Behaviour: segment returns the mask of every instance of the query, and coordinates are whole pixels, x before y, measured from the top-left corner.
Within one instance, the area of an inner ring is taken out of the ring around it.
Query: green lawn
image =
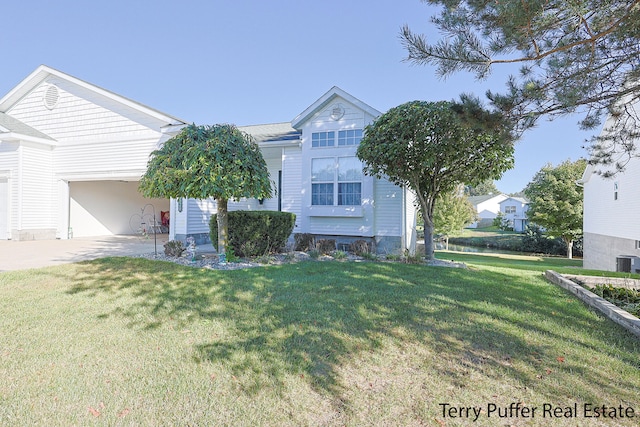
[[[112,258],[43,269],[0,273],[0,425],[70,426],[75,425],[329,425],[488,425],[638,425],[638,419],[584,419],[583,404],[631,407],[640,415],[640,341],[592,311],[563,290],[544,281],[540,272],[545,268],[581,270],[563,259],[518,260],[465,257],[469,270],[378,262],[309,262],[232,271],[200,270],[168,263],[129,258]],[[517,403],[536,408],[535,418],[487,416],[490,405],[505,407]],[[477,421],[443,414],[442,404],[483,408]],[[572,408],[576,403],[580,412],[573,418],[549,418],[544,405]],[[442,259],[470,256],[438,253]]]

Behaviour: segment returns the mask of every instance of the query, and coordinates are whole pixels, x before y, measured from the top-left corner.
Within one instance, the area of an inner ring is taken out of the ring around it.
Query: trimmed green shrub
[[[283,250],[295,224],[295,214],[286,212],[272,211],[228,211],[229,241],[228,245],[238,257],[259,256]],[[217,214],[211,216],[209,225],[211,242],[216,246],[218,239]]]

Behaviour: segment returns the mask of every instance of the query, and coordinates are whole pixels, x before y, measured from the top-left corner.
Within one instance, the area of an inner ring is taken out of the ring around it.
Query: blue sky
[[[428,21],[434,10],[418,0],[398,0],[394,2],[351,1],[257,0],[126,0],[96,1],[64,0],[21,0],[3,5],[3,23],[0,45],[2,56],[0,95],[4,95],[38,66],[44,64],[187,121],[199,124],[230,123],[242,125],[290,121],[333,86],[337,86],[382,112],[407,101],[418,100],[436,101],[453,99],[463,92],[484,96],[487,89],[502,90],[508,71],[498,69],[488,81],[476,81],[472,75],[461,73],[444,80],[436,77],[434,68],[403,63],[406,53],[399,40],[400,27],[406,23],[415,30],[435,37],[439,36]],[[500,190],[507,193],[521,191],[543,165],[586,156],[582,146],[591,133],[581,132],[576,124],[580,117],[575,116],[544,123],[525,134],[516,147],[516,166],[496,183]]]

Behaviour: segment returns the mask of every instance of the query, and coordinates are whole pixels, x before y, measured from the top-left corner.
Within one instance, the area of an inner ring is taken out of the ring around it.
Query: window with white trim
[[[355,146],[359,144],[363,136],[363,129],[350,129],[348,130],[341,130],[337,132],[337,146]],[[336,131],[324,131],[322,132],[316,132],[312,133],[312,148],[336,147]]]
[[[516,206],[505,206],[505,214],[515,214],[516,212]]]
[[[331,157],[329,158],[316,158],[312,159],[312,174],[311,205],[317,205],[340,206],[361,206],[362,182],[362,163],[355,157]]]

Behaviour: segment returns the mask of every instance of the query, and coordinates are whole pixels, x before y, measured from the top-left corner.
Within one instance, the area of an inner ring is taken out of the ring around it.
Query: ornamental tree
[[[152,152],[145,172],[138,187],[145,197],[182,198],[192,198],[199,199],[214,198],[217,203],[218,238],[217,247],[218,253],[225,254],[228,236],[228,219],[227,215],[228,201],[244,197],[255,198],[271,198],[271,184],[266,164],[258,146],[249,135],[230,124],[221,124],[210,126],[197,126],[194,124],[184,127],[179,134],[165,142],[159,149]]]
[[[525,195],[530,201],[527,213],[529,220],[545,229],[545,233],[553,237],[560,237],[567,246],[567,257],[572,258],[573,241],[583,235],[583,189],[576,183],[582,176],[587,163],[583,158],[574,162],[568,160],[555,167],[549,164],[540,169],[524,190]]]
[[[496,66],[519,65],[519,71],[508,78],[506,91],[502,94],[487,92],[489,98],[499,110],[516,121],[520,130],[532,127],[541,116],[553,117],[581,111],[586,115],[580,125],[586,129],[595,129],[599,124],[604,113],[615,117],[607,139],[593,138],[590,148],[594,162],[613,163],[621,170],[625,163],[612,158],[611,153],[622,151],[629,156],[637,155],[636,137],[640,114],[628,105],[636,104],[640,97],[640,0],[537,0],[517,1],[495,0],[421,0],[442,7],[437,15],[431,17],[431,22],[442,35],[441,40],[430,40],[406,26],[401,30],[401,39],[408,52],[407,60],[412,63],[435,65],[437,75],[445,77],[460,71],[472,72],[479,80],[486,78]]]
[[[482,108],[477,99],[463,97],[461,102],[435,102],[415,101],[406,103],[391,109],[365,128],[365,134],[357,150],[357,156],[365,163],[364,172],[369,175],[388,179],[395,184],[410,188],[415,194],[423,216],[425,236],[425,255],[428,260],[433,259],[433,209],[439,194],[453,191],[460,182],[474,185],[489,179],[499,179],[503,172],[513,167],[514,139],[507,123],[500,114],[490,112]]]

